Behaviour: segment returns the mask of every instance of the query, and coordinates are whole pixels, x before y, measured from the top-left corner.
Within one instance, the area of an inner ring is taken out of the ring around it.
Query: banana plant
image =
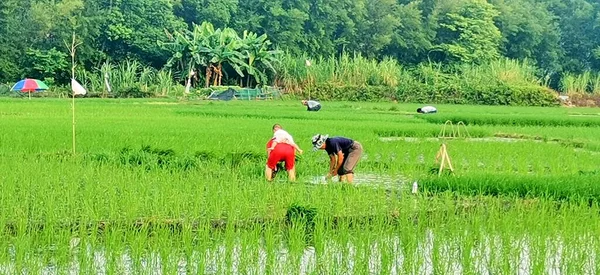
[[[229,28],[226,28],[215,33],[214,39],[213,41],[212,50],[209,55],[210,56],[209,63],[215,65],[214,70],[216,74],[213,85],[222,85],[222,78],[223,74],[222,67],[224,63],[230,65],[237,73],[241,77],[245,77],[242,68],[246,65],[244,61],[245,57],[242,52],[243,45],[242,41],[234,30]]]
[[[257,85],[264,85],[268,81],[266,71],[268,69],[275,73],[274,64],[277,60],[277,56],[280,52],[273,50],[268,50],[271,43],[267,38],[266,34],[259,36],[256,33],[244,31],[242,40],[244,41],[244,52],[247,59],[245,66],[247,73],[253,77]],[[247,86],[250,86],[249,79],[247,81]]]
[[[267,75],[265,70],[275,71],[273,64],[276,60],[277,51],[269,50],[271,44],[266,35],[259,36],[254,33],[245,31],[242,39],[232,28],[216,29],[210,22],[204,22],[200,25],[193,24],[192,31],[187,30],[167,34],[171,42],[162,44],[174,53],[166,65],[173,66],[177,61],[182,69],[188,65],[190,72],[196,66],[205,67],[205,74],[206,88],[213,80],[213,85],[222,85],[223,73],[223,65],[226,64],[233,68],[240,77],[245,77],[244,71],[251,75],[258,85],[264,85],[267,81]]]

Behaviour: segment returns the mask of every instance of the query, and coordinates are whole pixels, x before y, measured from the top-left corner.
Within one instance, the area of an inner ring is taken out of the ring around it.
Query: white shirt
[[[287,138],[287,143],[291,144],[295,144],[295,143],[292,136],[286,131],[282,129],[278,129],[280,130],[275,131],[273,137],[277,143],[284,143]]]
[[[320,103],[316,101],[312,100],[308,100],[307,103],[307,107],[312,108],[316,107],[316,106],[320,105]]]
[[[433,112],[437,110],[435,107],[431,106],[424,106],[426,107],[422,107],[421,110],[424,113],[428,113]]]

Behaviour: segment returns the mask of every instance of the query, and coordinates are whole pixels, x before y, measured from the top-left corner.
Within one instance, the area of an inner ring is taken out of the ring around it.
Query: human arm
[[[275,146],[279,143],[277,141],[273,140],[271,144],[271,146],[266,150],[270,153],[273,149],[274,151]]]
[[[300,147],[296,144],[295,143],[291,144],[295,149],[296,150],[301,154],[303,153],[303,150],[299,148]]]
[[[268,141],[266,145],[267,156],[268,158],[272,150],[271,148],[274,141],[273,139],[272,139]]]
[[[333,155],[329,155],[330,159],[330,166],[328,174],[326,176],[327,180],[328,179],[336,175],[337,174],[336,163],[337,165],[336,155],[335,155],[331,154]]]
[[[344,156],[342,152],[343,151],[338,151],[337,154],[337,158],[336,173],[338,168],[339,169],[342,165],[344,160]]]
[[[326,177],[329,178],[338,175],[338,170],[341,166],[343,162],[344,158],[344,156],[340,150],[337,154],[334,154],[330,155],[330,168],[329,172]]]

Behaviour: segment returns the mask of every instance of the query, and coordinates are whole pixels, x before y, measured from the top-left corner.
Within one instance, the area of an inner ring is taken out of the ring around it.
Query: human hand
[[[336,171],[332,171],[334,172],[330,172],[326,175],[326,179],[331,179],[333,177],[337,176],[337,175]]]
[[[298,153],[301,154],[303,154],[303,150],[302,149],[298,149]]]

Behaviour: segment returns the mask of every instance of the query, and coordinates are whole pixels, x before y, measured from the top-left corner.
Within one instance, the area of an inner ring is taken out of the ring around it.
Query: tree
[[[364,2],[364,16],[361,21],[357,26],[359,32],[356,49],[368,57],[380,57],[382,51],[391,44],[396,37],[395,32],[402,22],[398,12],[400,8],[396,0],[369,0]]]
[[[26,1],[8,0],[0,1],[0,82],[4,82],[13,81],[21,76],[22,66],[19,65],[19,57],[22,55],[21,50],[27,47],[19,37],[20,29],[20,20],[17,15],[26,10]]]
[[[557,17],[561,35],[559,44],[565,53],[561,61],[564,70],[574,72],[581,72],[592,69],[600,69],[600,59],[595,58],[594,49],[600,46],[600,24],[597,24],[600,12],[600,6],[597,1],[575,0],[543,0],[548,4],[548,9],[554,13]]]
[[[212,67],[215,74],[213,85],[222,85],[223,69],[223,64],[227,64],[233,68],[237,72],[239,76],[243,77],[242,68],[245,64],[244,60],[245,58],[242,52],[243,43],[235,31],[230,28],[220,29],[216,29],[214,36],[211,37],[208,53],[209,57],[209,62]]]
[[[164,51],[156,42],[165,40],[165,30],[175,30],[185,28],[185,23],[174,15],[172,1],[168,0],[113,0],[101,2],[100,8],[105,14],[104,16],[105,20],[102,26],[103,30],[98,38],[105,52],[109,52],[113,59],[122,60],[129,58],[133,58],[156,67],[162,66],[168,58],[168,53]]]
[[[496,24],[502,33],[501,52],[503,56],[513,59],[523,60],[525,59],[534,60],[537,65],[541,68],[545,76],[560,71],[561,66],[560,61],[564,53],[560,46],[560,32],[557,22],[558,18],[548,10],[547,4],[539,3],[535,0],[493,0],[492,2],[501,13],[496,19]]]
[[[402,63],[416,64],[423,60],[426,56],[428,49],[431,49],[433,40],[435,36],[435,31],[431,30],[427,25],[425,16],[419,6],[421,3],[418,1],[399,5],[397,15],[400,21],[393,34],[391,42],[382,53],[387,56],[394,56]]]
[[[498,16],[498,11],[490,4],[483,0],[465,0],[463,1],[457,1],[458,5],[451,6],[449,11],[438,10],[438,20],[439,28],[437,32],[436,39],[437,45],[434,46],[432,50],[441,52],[445,61],[449,62],[470,63],[480,63],[495,59],[500,56],[499,50],[501,37],[501,33],[494,24],[494,18]]]
[[[304,52],[308,37],[305,28],[307,23],[310,18],[309,13],[309,5],[308,1],[279,0],[246,0],[239,2],[238,11],[235,15],[235,19],[232,23],[232,27],[238,30],[246,30],[257,33],[263,33],[267,35],[272,42],[282,48],[284,48],[295,54],[300,54]]]
[[[176,15],[184,20],[188,25],[192,26],[194,22],[209,22],[214,25],[221,28],[229,26],[238,8],[238,0],[182,0],[174,5]]]

